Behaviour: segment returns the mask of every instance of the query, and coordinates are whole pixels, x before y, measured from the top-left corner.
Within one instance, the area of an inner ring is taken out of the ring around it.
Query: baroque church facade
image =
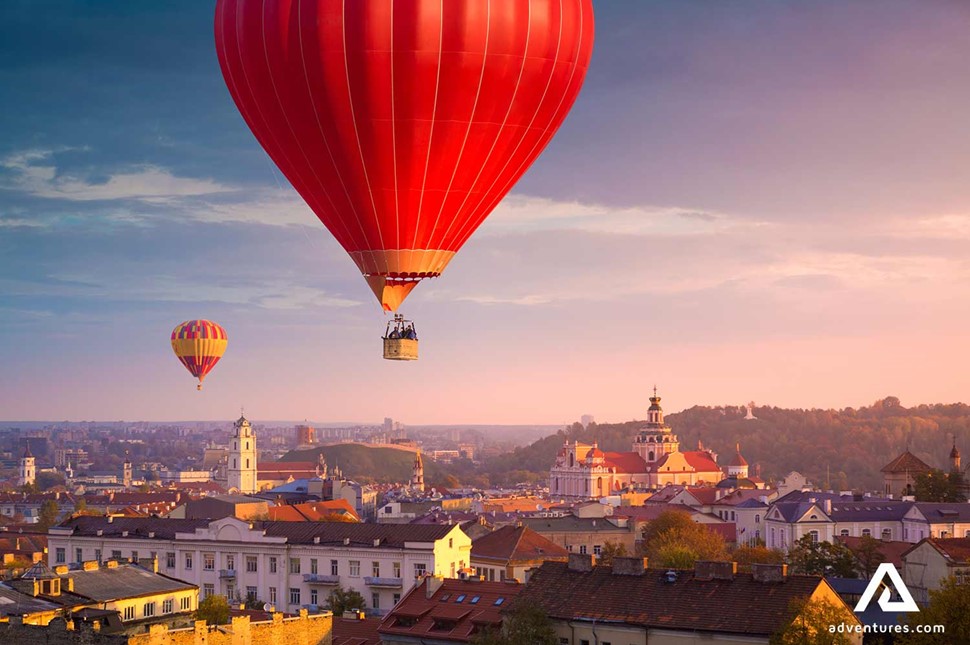
[[[549,489],[551,498],[594,498],[617,493],[628,488],[659,488],[669,484],[688,485],[715,484],[724,479],[725,474],[717,463],[717,455],[711,450],[681,451],[678,437],[665,422],[660,402],[655,389],[647,416],[647,423],[638,429],[630,452],[603,452],[596,444],[565,441],[549,474]]]

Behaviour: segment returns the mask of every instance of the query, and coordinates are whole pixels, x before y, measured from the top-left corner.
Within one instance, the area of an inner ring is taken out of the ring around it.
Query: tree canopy
[[[230,612],[228,601],[225,596],[212,594],[201,601],[195,614],[195,620],[205,620],[208,625],[220,625],[228,623]]]
[[[815,542],[811,535],[806,535],[793,544],[788,553],[789,563],[796,573],[852,578],[857,577],[855,554],[840,542],[832,543],[825,541]]]
[[[663,512],[655,519],[647,524],[640,547],[641,554],[648,556],[651,566],[683,569],[692,568],[697,560],[727,560],[727,550],[723,537],[701,524],[694,522],[688,513],[675,510],[668,510]]]

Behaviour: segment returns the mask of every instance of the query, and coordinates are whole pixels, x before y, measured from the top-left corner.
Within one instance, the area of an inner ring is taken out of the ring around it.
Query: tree
[[[937,468],[928,472],[916,475],[914,479],[914,494],[917,500],[921,502],[964,502],[968,500],[963,492],[964,482],[962,475],[958,472],[945,473]]]
[[[517,600],[506,616],[503,624],[500,628],[486,629],[472,638],[472,645],[557,645],[558,639],[552,623],[543,609],[537,605]]]
[[[902,645],[947,645],[953,643],[970,643],[970,593],[965,585],[958,584],[955,578],[951,577],[944,580],[939,589],[929,591],[929,604],[922,608],[920,612],[911,614],[909,619],[910,633],[897,637],[896,642]],[[915,634],[916,625],[945,625],[945,634]]]
[[[86,500],[82,497],[78,497],[75,502],[74,507],[75,512],[80,513],[84,513],[87,509],[87,505]]]
[[[195,620],[205,620],[208,625],[222,625],[228,623],[229,620],[230,610],[228,601],[225,596],[212,594],[201,601],[195,614]]]
[[[366,605],[365,599],[359,592],[349,589],[344,589],[338,585],[328,596],[328,603],[331,610],[335,616],[342,616],[346,611],[359,610],[365,609]]]
[[[803,597],[794,599],[789,608],[789,619],[784,628],[772,635],[769,641],[770,645],[852,645],[855,641],[851,634],[838,631],[838,625],[854,626],[860,624],[854,615],[842,604],[836,604],[824,599],[811,599]]]
[[[745,546],[737,547],[732,554],[733,561],[737,562],[740,568],[745,569],[749,568],[753,564],[780,564],[784,562],[784,554],[778,550],[760,546]]]
[[[628,555],[626,547],[623,543],[606,540],[603,545],[600,553],[598,557],[598,562],[605,565],[611,566],[615,557],[624,557]]]
[[[56,523],[59,513],[59,508],[56,502],[52,499],[48,499],[43,502],[40,508],[38,518],[37,527],[44,532]]]
[[[832,544],[826,541],[816,542],[811,535],[806,535],[793,544],[788,554],[789,562],[797,573],[816,575],[830,575],[838,577],[853,578],[857,577],[855,557],[851,550],[841,543]]]
[[[668,568],[692,568],[697,560],[726,560],[727,552],[723,537],[701,524],[694,522],[685,511],[665,511],[647,525],[640,548],[641,553],[649,557],[653,564]]]
[[[880,564],[885,561],[885,556],[881,549],[881,542],[870,536],[863,536],[860,541],[858,546],[853,551],[858,562],[860,571],[863,578],[869,578],[873,575]]]
[[[52,487],[65,484],[65,480],[63,474],[52,472],[39,472],[36,477],[36,486],[38,490],[43,491],[48,490]]]

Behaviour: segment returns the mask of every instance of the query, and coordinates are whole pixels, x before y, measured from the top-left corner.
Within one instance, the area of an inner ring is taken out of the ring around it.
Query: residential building
[[[963,538],[970,537],[970,503],[944,503],[914,502],[902,520],[902,539],[907,542],[916,543],[925,538]]]
[[[597,519],[593,518],[579,518],[572,516],[532,518],[522,518],[521,523],[571,553],[588,554],[599,554],[604,544],[609,542],[624,546],[629,554],[633,552],[639,534],[636,530],[636,524],[622,517]]]
[[[788,575],[785,565],[753,565],[753,573],[736,573],[736,562],[698,562],[694,571],[648,571],[643,558],[615,558],[612,566],[597,566],[591,556],[571,554],[568,563],[545,562],[532,576],[519,595],[520,599],[536,604],[551,618],[561,645],[580,645],[594,643],[669,645],[684,643],[714,642],[729,645],[768,643],[771,636],[789,625],[793,601],[802,598],[823,600],[844,608],[848,619],[856,625],[862,625],[821,576]],[[862,633],[851,636],[854,643],[862,643]]]
[[[970,538],[926,538],[911,547],[902,555],[902,578],[918,604],[926,604],[929,600],[929,592],[940,588],[942,582],[949,577],[953,577],[961,584],[970,583]]]
[[[235,599],[259,599],[291,613],[302,607],[323,606],[330,591],[339,585],[362,593],[373,613],[381,614],[394,605],[416,580],[426,575],[455,576],[470,564],[471,542],[458,526],[420,525],[408,526],[334,522],[249,522],[232,517],[216,520],[192,519],[83,517],[72,518],[49,531],[49,560],[56,565],[94,559],[158,557],[162,572],[197,585],[204,596],[219,594]]]
[[[444,579],[427,577],[422,584],[411,589],[398,605],[384,618],[378,630],[383,645],[442,645],[452,643],[468,643],[482,630],[500,628],[502,621],[502,611],[511,604],[523,589],[522,585],[513,583],[486,582],[473,579],[465,580]]]
[[[514,580],[521,582],[527,581],[529,572],[539,566],[545,561],[566,561],[570,552],[526,526],[504,526],[473,541],[471,552],[471,567],[475,569],[475,575],[487,581],[497,581]]]

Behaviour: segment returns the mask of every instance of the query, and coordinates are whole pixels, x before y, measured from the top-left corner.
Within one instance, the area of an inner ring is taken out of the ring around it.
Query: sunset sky
[[[353,263],[285,181],[252,136],[229,96],[217,64],[212,35],[214,1],[3,0],[0,17],[0,420],[174,420],[231,418],[243,404],[250,418],[371,422],[390,416],[407,423],[562,423],[589,412],[602,422],[643,418],[655,382],[669,412],[696,404],[763,404],[790,407],[856,407],[893,394],[905,405],[970,399],[970,3],[942,0],[917,2],[597,0],[596,43],[584,90],[555,140],[439,279],[421,284],[401,310],[418,323],[422,359],[412,364],[381,360],[384,316]],[[177,322],[200,317],[220,322],[229,333],[229,349],[200,392],[172,353],[168,337]]]

